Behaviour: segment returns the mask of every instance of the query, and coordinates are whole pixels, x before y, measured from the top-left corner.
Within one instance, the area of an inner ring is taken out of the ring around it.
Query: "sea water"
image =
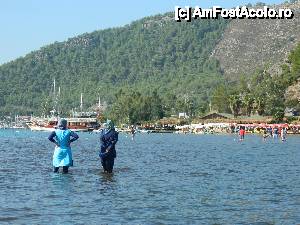
[[[169,134],[138,134],[133,141],[130,135],[120,134],[117,148],[114,175],[103,174],[98,156],[99,144],[99,134],[79,133],[80,139],[72,144],[74,163],[69,174],[53,174],[52,169],[52,154],[55,146],[47,139],[48,133],[23,130],[0,130],[0,224],[288,224],[300,224],[300,136],[288,136],[287,142],[282,142],[278,139],[268,139],[264,142],[260,136],[247,135],[241,143],[235,135],[191,135]]]

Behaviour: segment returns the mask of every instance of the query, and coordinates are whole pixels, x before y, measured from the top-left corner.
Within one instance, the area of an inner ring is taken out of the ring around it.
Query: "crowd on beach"
[[[283,132],[286,134],[300,134],[300,125],[284,124],[249,124],[227,123],[208,123],[206,124],[195,124],[180,126],[176,126],[177,133],[184,133],[207,134],[215,134],[222,133],[220,134],[229,133],[227,134],[234,133],[239,133],[242,127],[245,132],[245,134],[250,133],[260,134],[266,136],[275,137],[279,136]]]

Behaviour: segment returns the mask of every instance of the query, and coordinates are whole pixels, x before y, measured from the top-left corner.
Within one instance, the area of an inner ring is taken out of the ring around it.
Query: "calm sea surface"
[[[98,156],[98,134],[79,133],[80,139],[73,144],[74,167],[70,168],[70,174],[52,174],[52,154],[55,146],[47,140],[48,133],[19,130],[0,130],[0,224],[232,224],[254,224],[258,225],[269,224],[300,224],[300,136],[289,136],[287,142],[283,143],[278,140],[269,139],[265,142],[258,136],[247,135],[244,142],[237,141],[237,137],[232,135],[212,135],[138,134],[133,142],[128,135],[120,134],[117,150],[118,157],[115,163],[115,173],[111,176],[102,173]]]

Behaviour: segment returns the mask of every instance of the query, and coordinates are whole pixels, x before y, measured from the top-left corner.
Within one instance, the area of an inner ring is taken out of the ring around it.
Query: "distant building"
[[[296,109],[292,108],[286,108],[285,111],[285,116],[291,117],[292,116],[299,116],[299,113]]]
[[[182,112],[184,113],[179,113],[178,117],[181,118],[183,118],[186,119],[190,117],[186,114],[188,113]]]
[[[231,114],[227,113],[209,112],[211,113],[206,114],[206,115],[199,118],[202,122],[205,121],[214,121],[212,122],[219,121],[223,121],[239,123],[253,123],[268,122],[272,121],[272,117],[263,116],[255,115],[251,115],[250,117],[246,116],[240,116],[236,118]]]
[[[212,112],[200,118],[202,120],[218,119],[233,119],[233,115],[232,114],[222,113]]]

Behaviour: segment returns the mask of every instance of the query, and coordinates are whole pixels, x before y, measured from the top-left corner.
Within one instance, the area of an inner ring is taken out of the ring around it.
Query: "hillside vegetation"
[[[155,91],[164,96],[170,95],[183,99],[189,98],[194,100],[196,105],[204,109],[212,90],[221,78],[218,61],[209,57],[226,26],[227,20],[198,20],[191,23],[178,23],[174,21],[173,14],[166,14],[142,19],[124,27],[98,31],[72,38],[65,42],[56,43],[42,48],[12,62],[0,66],[0,112],[6,114],[10,112],[28,114],[28,113],[43,114],[51,109],[51,90],[54,77],[57,84],[61,89],[60,101],[61,109],[65,115],[72,108],[78,107],[80,99],[80,93],[84,93],[85,106],[89,107],[96,102],[99,95],[109,103],[116,101],[115,95],[121,87],[127,90],[140,91],[144,96]]]
[[[291,7],[295,14],[294,20],[194,20],[190,23],[184,22],[179,23],[174,21],[173,12],[141,19],[123,27],[97,31],[85,34],[46,46],[25,56],[0,66],[0,115],[21,114],[47,115],[53,107],[55,101],[62,115],[68,115],[71,109],[79,110],[80,94],[84,93],[84,109],[92,108],[96,103],[99,96],[108,103],[107,115],[117,121],[124,123],[135,123],[143,121],[152,121],[181,112],[186,112],[193,117],[207,112],[211,109],[221,112],[230,112],[236,116],[256,114],[271,115],[277,120],[282,120],[285,107],[299,108],[299,58],[300,27],[299,14],[300,2],[275,7]],[[56,91],[60,86],[60,95],[54,100],[52,82],[56,79]]]

